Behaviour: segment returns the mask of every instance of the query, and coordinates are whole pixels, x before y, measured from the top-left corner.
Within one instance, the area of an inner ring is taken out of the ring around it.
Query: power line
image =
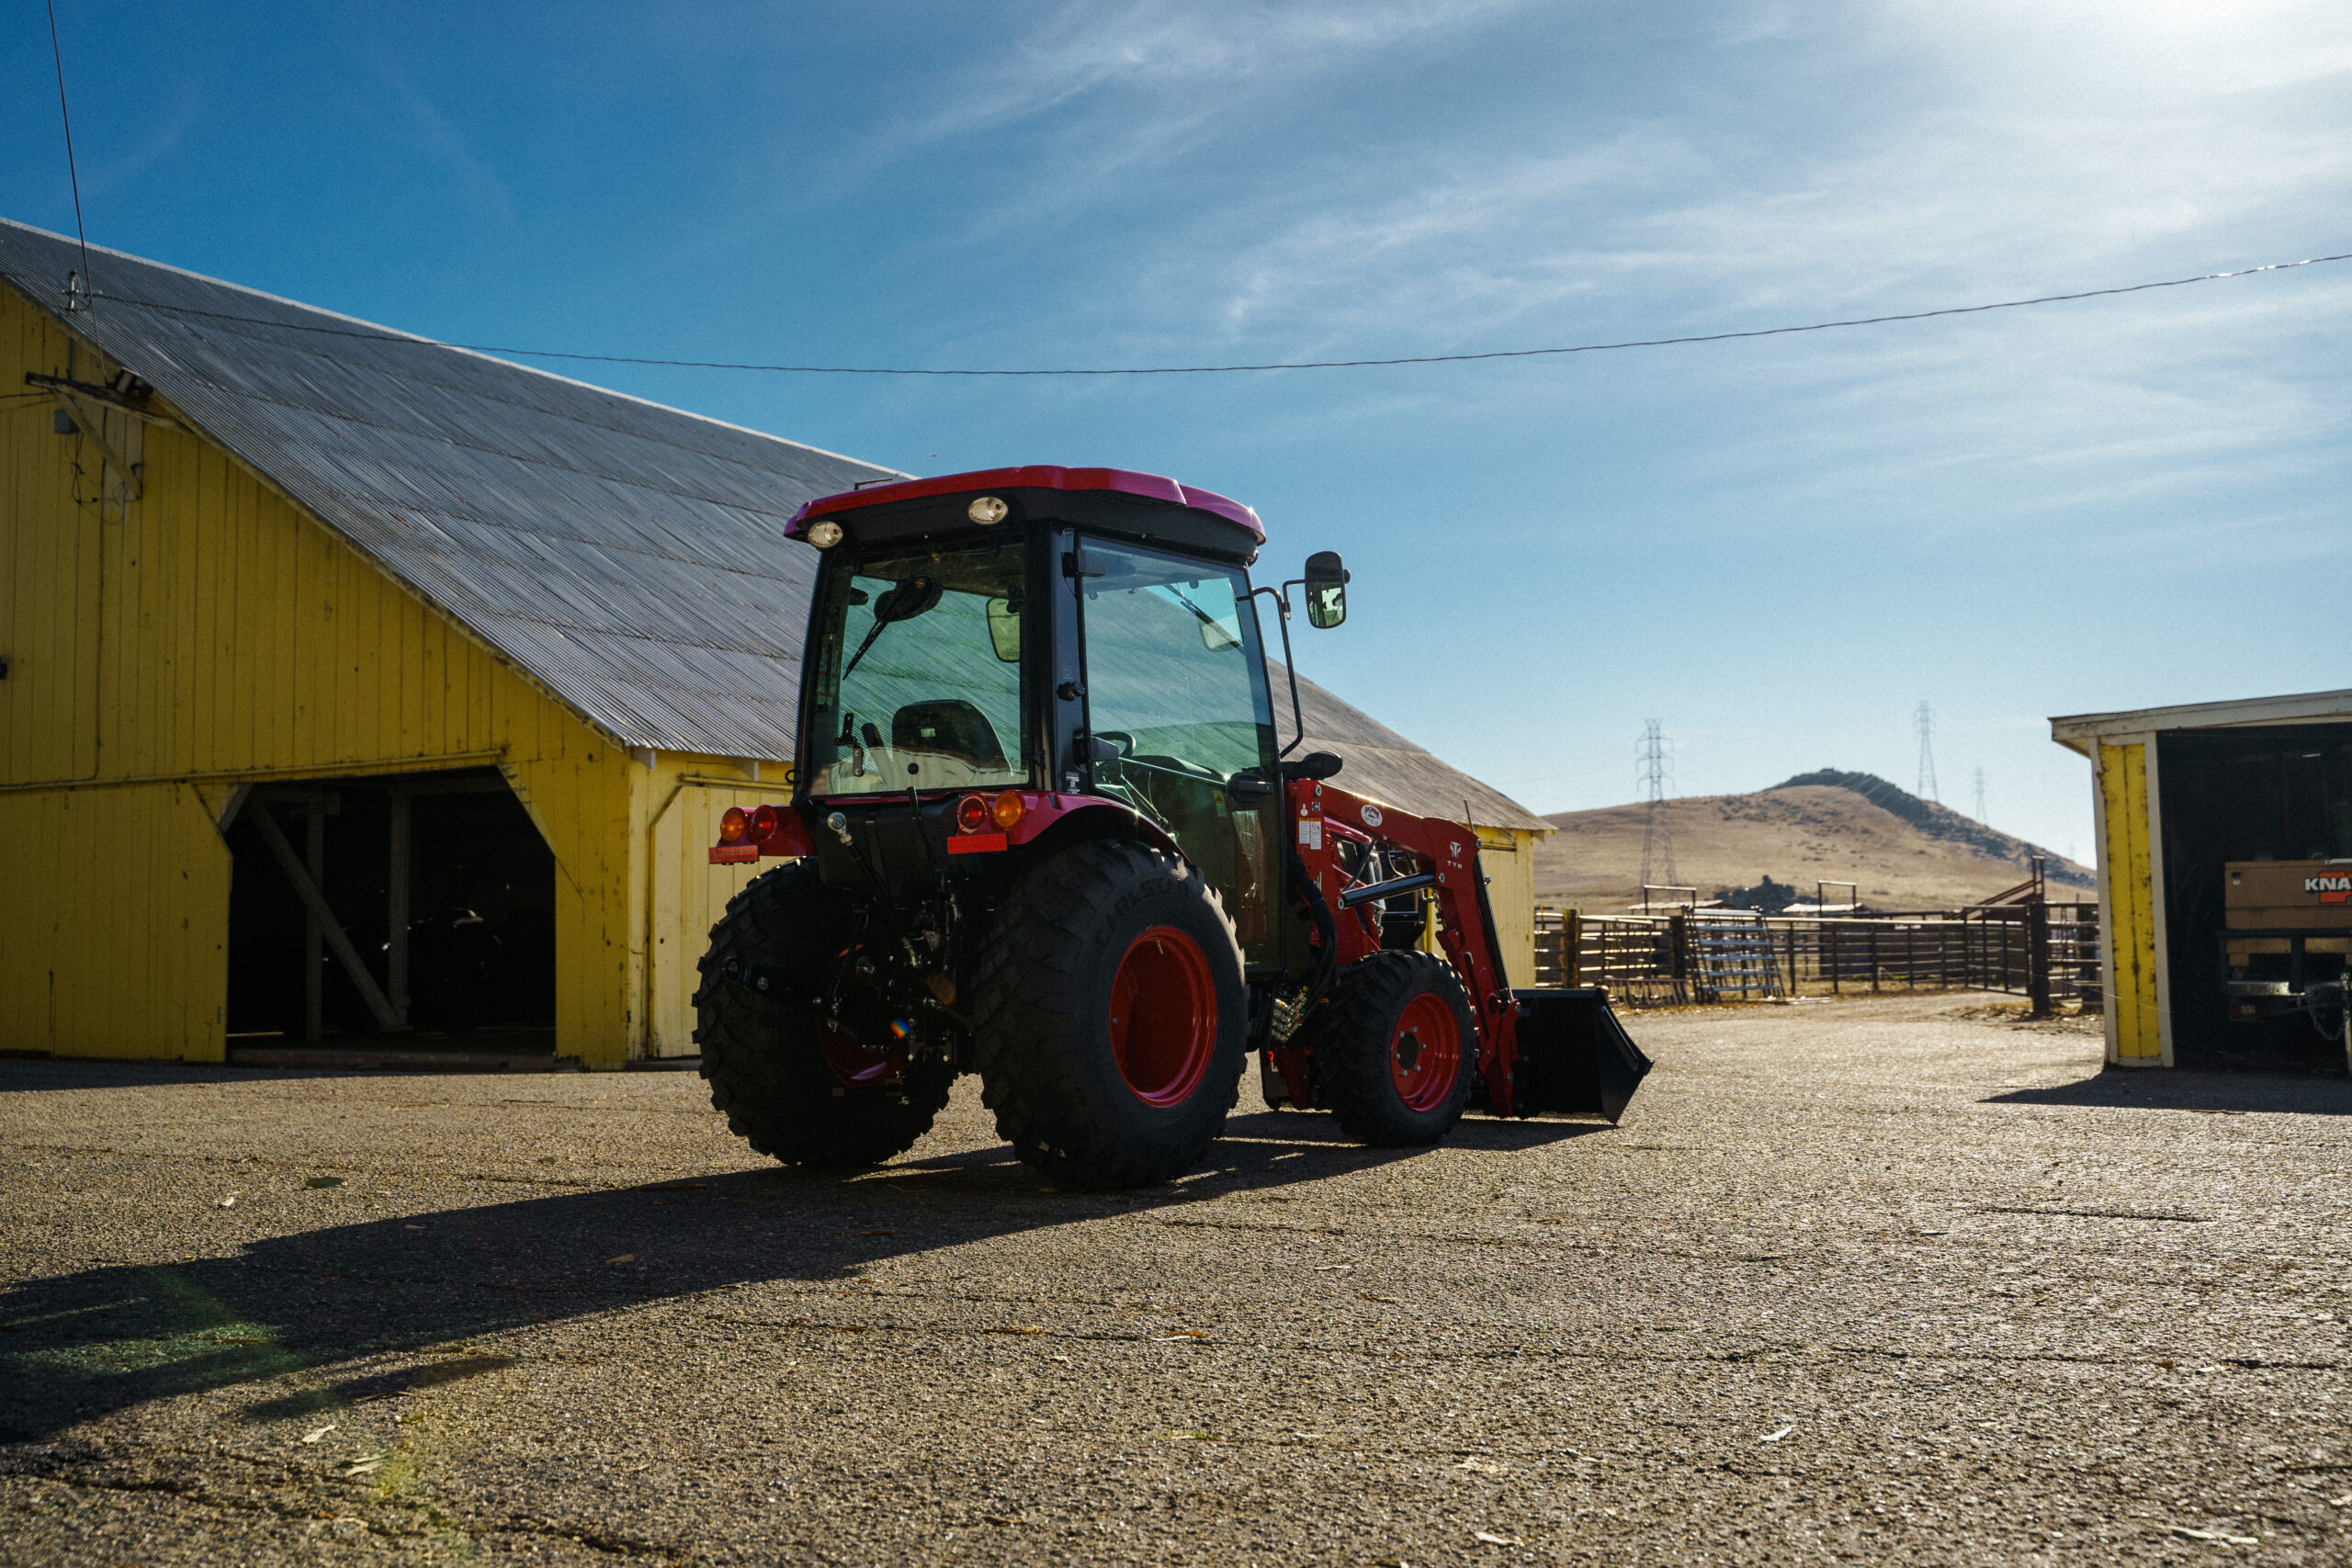
[[[48,0],[47,7],[64,137],[82,263],[81,277],[85,297],[83,307],[87,309],[89,298],[95,295],[86,236],[78,188],[78,174],[72,140],[66,92],[53,0]],[[69,281],[69,311],[74,308]]]
[[[1114,377],[1227,374],[1271,371],[1394,367],[1571,355],[1715,343],[1911,321],[2123,295],[2352,260],[2351,252],[2170,279],[1978,304],[1762,329],[1547,347],[1445,355],[1320,361],[1164,367],[1049,368],[933,368],[796,365],[673,359],[446,343],[412,334],[324,326],[241,315],[123,296],[105,296],[116,305],[324,335],[457,349],[496,355],[650,367],[818,375],[955,378]]]

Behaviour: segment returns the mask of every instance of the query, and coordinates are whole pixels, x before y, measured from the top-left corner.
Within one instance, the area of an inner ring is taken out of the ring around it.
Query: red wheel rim
[[[1436,995],[1423,993],[1409,1000],[1396,1023],[1389,1046],[1389,1063],[1393,1084],[1403,1104],[1410,1111],[1422,1113],[1442,1107],[1452,1094],[1462,1061],[1460,1029],[1453,1010]]]
[[[1198,1087],[1214,1054],[1216,1036],[1216,987],[1205,958],[1196,942],[1174,927],[1158,926],[1140,934],[1123,956],[1113,983],[1109,1011],[1109,1032],[1114,1057],[1129,1089],[1145,1103],[1164,1109],[1183,1103]]]

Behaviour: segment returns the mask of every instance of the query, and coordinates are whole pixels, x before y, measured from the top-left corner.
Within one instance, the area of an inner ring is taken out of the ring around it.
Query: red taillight
[[[750,819],[750,831],[754,839],[763,842],[775,836],[780,827],[780,814],[775,807],[763,805],[754,811]]]
[[[741,808],[729,807],[723,815],[719,826],[720,843],[731,845],[742,841],[749,829],[749,819]]]
[[[990,812],[993,823],[1000,830],[1010,830],[1025,817],[1027,807],[1024,798],[1016,791],[1007,790],[996,795]]]
[[[989,825],[990,811],[989,804],[983,797],[975,795],[963,797],[957,804],[955,816],[957,829],[960,832],[968,833],[980,831]]]

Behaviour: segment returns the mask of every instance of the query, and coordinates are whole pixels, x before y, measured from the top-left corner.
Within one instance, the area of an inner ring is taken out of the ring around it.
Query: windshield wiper
[[[1220,637],[1230,638],[1229,646],[1239,646],[1239,638],[1226,630],[1217,620],[1194,604],[1179,590],[1170,584],[1156,585],[1181,605],[1194,615],[1203,625],[1216,630]]]
[[[875,623],[843,672],[842,679],[847,679],[887,626],[921,615],[937,605],[943,595],[943,586],[934,579],[919,576],[903,580],[886,592],[874,604]]]
[[[845,682],[882,632],[894,622],[877,619],[865,637],[842,672],[842,680]]]

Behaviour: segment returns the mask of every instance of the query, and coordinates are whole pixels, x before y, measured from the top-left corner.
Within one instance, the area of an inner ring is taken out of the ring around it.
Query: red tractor
[[[931,1126],[958,1073],[976,1069],[1001,1135],[1054,1181],[1096,1188],[1149,1185],[1193,1167],[1221,1131],[1252,1051],[1269,1105],[1328,1109],[1353,1138],[1385,1146],[1434,1143],[1473,1105],[1501,1116],[1598,1110],[1614,1121],[1647,1067],[1598,991],[1509,989],[1471,828],[1390,808],[1333,784],[1342,761],[1325,751],[1293,757],[1302,736],[1294,677],[1291,744],[1281,745],[1256,601],[1272,599],[1289,666],[1290,589],[1302,587],[1311,626],[1340,624],[1348,576],[1336,554],[1312,556],[1301,580],[1253,589],[1248,575],[1265,537],[1250,508],[1163,478],[1120,470],[1030,467],[889,483],[809,502],[786,532],[821,552],[807,638],[790,802],[725,813],[714,863],[789,858],[743,888],[715,929],[695,998],[704,1075],[734,1131],[778,1160],[819,1166],[871,1165],[905,1150]]]

